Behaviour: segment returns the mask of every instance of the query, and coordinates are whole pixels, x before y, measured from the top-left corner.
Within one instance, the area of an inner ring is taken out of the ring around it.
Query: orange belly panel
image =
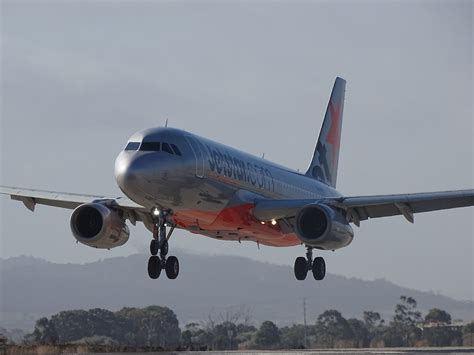
[[[252,204],[243,204],[223,209],[218,212],[209,212],[198,210],[185,210],[177,212],[173,215],[173,221],[177,226],[195,233],[219,239],[228,240],[249,240],[257,242],[263,245],[284,247],[297,245],[302,243],[295,234],[283,234],[278,224],[274,225],[268,222],[263,223],[255,219],[250,212],[254,205]],[[214,221],[211,223],[206,223],[206,221]]]

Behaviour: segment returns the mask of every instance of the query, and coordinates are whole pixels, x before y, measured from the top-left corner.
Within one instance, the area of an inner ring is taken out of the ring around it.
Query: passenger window
[[[143,142],[141,145],[140,150],[143,151],[160,151],[160,142]]]
[[[177,155],[181,156],[182,155],[180,151],[176,145],[174,144],[170,144],[172,149],[173,149],[176,154]]]
[[[162,150],[170,154],[174,154],[171,148],[168,143],[163,143],[162,146]]]
[[[129,142],[125,148],[124,150],[127,151],[134,151],[138,150],[138,149],[140,145],[140,143],[138,142]]]

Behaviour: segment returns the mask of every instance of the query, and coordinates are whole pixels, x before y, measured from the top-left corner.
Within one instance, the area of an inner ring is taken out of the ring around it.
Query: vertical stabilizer
[[[338,76],[335,81],[322,126],[311,163],[306,175],[333,187],[336,186],[338,163],[343,113],[345,90],[346,81]]]

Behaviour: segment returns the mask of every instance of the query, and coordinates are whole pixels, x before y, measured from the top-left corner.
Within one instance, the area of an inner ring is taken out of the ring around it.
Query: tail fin
[[[306,175],[333,187],[336,186],[338,163],[343,112],[345,89],[346,81],[338,76],[334,84],[322,126],[311,163]]]

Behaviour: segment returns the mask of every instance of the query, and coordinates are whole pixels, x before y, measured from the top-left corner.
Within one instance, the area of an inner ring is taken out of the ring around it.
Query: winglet
[[[316,146],[312,160],[306,175],[333,187],[336,187],[339,153],[343,114],[346,81],[338,76],[334,84],[329,102]]]

